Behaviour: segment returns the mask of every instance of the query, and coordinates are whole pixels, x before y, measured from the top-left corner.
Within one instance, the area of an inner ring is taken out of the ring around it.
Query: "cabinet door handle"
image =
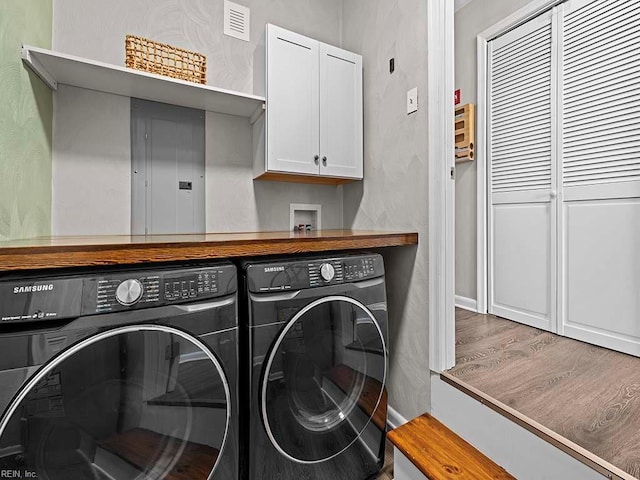
[[[323,166],[326,166],[327,164],[327,157],[325,156],[323,156],[322,160]]]
[[[319,155],[315,155],[314,157],[314,161],[317,166],[319,163]]]

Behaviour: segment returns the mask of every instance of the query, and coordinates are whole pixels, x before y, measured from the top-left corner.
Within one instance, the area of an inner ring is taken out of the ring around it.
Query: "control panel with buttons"
[[[309,286],[314,287],[323,285],[338,284],[343,283],[344,279],[343,274],[343,264],[338,260],[325,260],[327,261],[309,262],[308,266],[309,278]]]
[[[135,278],[109,277],[105,277],[97,279],[96,284],[96,297],[95,312],[100,313],[107,312],[133,306],[139,303],[143,304],[156,303],[159,299],[159,276],[155,275],[145,277]]]
[[[151,271],[146,275],[128,273],[107,275],[97,278],[85,279],[85,297],[83,303],[83,313],[104,313],[132,309],[195,301],[224,294],[220,287],[220,277],[225,279],[231,275],[226,269],[208,268],[192,269],[187,270]],[[235,270],[232,278],[235,280]],[[230,281],[225,281],[226,286]]]
[[[301,261],[289,262],[283,261],[276,263],[259,263],[251,264],[247,267],[248,289],[252,292],[272,292],[293,290],[343,284],[384,276],[384,266],[382,256],[375,254],[366,254],[364,255],[351,255],[339,258],[316,258],[312,257],[305,262]]]
[[[116,268],[98,268],[76,273],[49,276],[33,275],[8,276],[0,281],[0,325],[13,323],[57,321],[87,315],[102,314],[188,303],[235,295],[237,291],[237,269],[229,262],[197,263],[156,268],[152,266],[128,269]]]
[[[215,271],[202,271],[194,274],[174,276],[168,276],[164,278],[164,299],[168,301],[183,300],[197,298],[209,294],[213,294],[218,293],[217,276]]]
[[[376,271],[377,271],[374,257],[364,257],[360,258],[350,259],[344,261],[345,281],[355,281],[376,276]]]

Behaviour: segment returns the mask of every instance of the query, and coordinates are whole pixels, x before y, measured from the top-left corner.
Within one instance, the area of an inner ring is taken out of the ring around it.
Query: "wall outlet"
[[[415,113],[418,109],[418,91],[417,87],[412,89],[407,92],[407,114]]]

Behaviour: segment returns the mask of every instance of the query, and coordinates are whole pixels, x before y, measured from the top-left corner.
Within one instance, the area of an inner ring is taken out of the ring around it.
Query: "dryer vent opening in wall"
[[[250,38],[250,34],[249,30],[250,26],[250,11],[247,7],[225,0],[224,3],[224,34],[236,38],[249,42]]]

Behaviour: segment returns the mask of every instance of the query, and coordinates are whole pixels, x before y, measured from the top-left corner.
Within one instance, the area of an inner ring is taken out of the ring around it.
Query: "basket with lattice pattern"
[[[126,67],[138,70],[202,84],[206,84],[206,56],[199,53],[176,47],[134,35],[126,35],[125,43],[126,59]]]

